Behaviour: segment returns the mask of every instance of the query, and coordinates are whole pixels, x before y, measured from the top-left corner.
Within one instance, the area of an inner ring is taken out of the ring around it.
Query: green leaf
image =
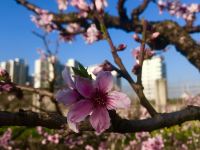
[[[88,73],[87,68],[86,68],[81,64],[79,63],[78,67],[72,67],[72,69],[75,75],[90,79],[92,79],[92,76]]]

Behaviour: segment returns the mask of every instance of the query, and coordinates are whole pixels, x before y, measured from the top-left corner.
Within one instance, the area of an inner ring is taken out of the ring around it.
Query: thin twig
[[[117,52],[116,48],[113,43],[109,34],[106,28],[102,15],[97,15],[97,19],[99,20],[101,27],[102,30],[106,39],[108,42],[111,49],[111,52],[115,62],[118,66],[123,74],[126,78],[129,83],[134,91],[135,91],[138,96],[140,100],[140,102],[147,110],[151,116],[155,116],[157,113],[155,109],[153,107],[148,101],[145,96],[143,92],[143,90],[142,86],[135,83],[135,82],[130,75],[126,69],[122,61]]]
[[[139,64],[141,68],[139,74],[137,76],[137,84],[141,85],[142,87],[142,71],[144,58],[145,52],[145,47],[146,39],[146,35],[147,23],[144,19],[142,22],[143,27],[142,38],[142,40],[141,45],[139,53]]]

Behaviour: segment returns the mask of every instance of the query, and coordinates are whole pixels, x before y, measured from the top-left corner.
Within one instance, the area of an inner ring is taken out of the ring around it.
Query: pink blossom
[[[84,35],[86,42],[90,44],[98,40],[99,38],[100,33],[97,29],[95,24],[91,24],[91,25],[87,30],[86,34]]]
[[[4,91],[9,92],[15,87],[10,83],[6,83],[4,84],[0,83],[0,91]]]
[[[142,145],[141,150],[162,150],[164,148],[164,144],[163,140],[161,136],[157,136],[157,137],[150,138],[149,137],[147,141],[142,142]]]
[[[62,11],[66,10],[68,5],[68,0],[57,0],[58,5],[58,9]]]
[[[40,142],[44,145],[48,142],[46,141],[48,140],[44,139]]]
[[[107,0],[95,0],[95,4],[97,11],[101,12],[104,8],[108,6]]]
[[[56,93],[56,97],[55,95],[57,101],[64,104],[64,105],[69,106],[73,104],[79,100],[80,99],[80,95],[75,88],[75,84],[71,77],[71,76],[67,68],[66,67],[62,73],[62,76],[66,84],[67,88],[60,90]]]
[[[11,139],[12,135],[12,129],[10,128],[8,128],[7,131],[3,132],[5,133],[0,137],[0,148],[7,149],[11,146],[8,146],[11,144],[9,143]]]
[[[163,0],[159,0],[158,2],[158,6],[161,14],[164,9],[168,10],[170,14],[177,17],[177,18],[181,17],[187,21],[194,21],[195,17],[195,13],[198,13],[200,10],[200,5],[198,4],[193,3],[189,5],[183,4],[179,1],[181,0],[170,1],[164,2]]]
[[[200,5],[198,4],[192,3],[192,4],[188,6],[188,11],[192,13],[196,13],[200,11]]]
[[[48,11],[40,9],[39,9],[34,10],[38,13],[37,16],[31,16],[31,20],[35,23],[37,27],[39,27],[43,29],[47,32],[50,32],[54,29],[58,27],[53,23],[53,14],[50,14]]]
[[[48,135],[47,140],[48,138],[48,141],[52,143],[57,144],[59,143],[59,134],[55,134],[53,135]]]
[[[135,75],[138,75],[141,71],[141,65],[137,63],[133,66],[132,71]]]
[[[75,23],[69,23],[66,29],[69,33],[75,33],[81,31],[81,28],[79,24]]]
[[[134,40],[138,42],[141,42],[142,41],[138,35],[139,34],[134,34],[133,37]]]
[[[1,68],[0,69],[0,77],[4,76],[6,74],[6,70]]]
[[[137,140],[140,141],[141,141],[149,137],[150,137],[150,136],[149,132],[137,132],[135,135]]]
[[[152,39],[156,39],[160,34],[159,32],[154,32],[151,36]]]
[[[126,49],[127,45],[123,44],[120,44],[119,46],[118,44],[117,51],[124,51],[122,50]]]
[[[71,107],[67,116],[68,120],[69,126],[72,130],[78,131],[77,127],[77,123],[81,122],[82,121],[89,115],[90,115],[90,122],[92,126],[96,131],[97,133],[101,133],[110,127],[110,119],[109,115],[108,110],[119,108],[126,108],[130,106],[130,100],[127,96],[126,94],[116,91],[110,91],[113,87],[113,79],[111,73],[107,71],[103,72],[100,72],[97,76],[96,80],[95,81],[84,78],[77,76],[76,79],[76,87],[78,91],[83,97],[80,101],[77,102]]]
[[[94,150],[94,148],[90,145],[86,145],[85,148],[85,150]]]
[[[167,5],[167,3],[162,0],[158,0],[159,13],[162,14],[163,10]]]
[[[43,133],[44,132],[42,127],[41,126],[37,126],[39,127],[36,127],[36,129],[38,133],[38,134],[42,135]]]
[[[138,48],[133,49],[132,54],[135,58],[136,59],[136,63],[139,64],[140,62],[139,63],[141,52],[141,47],[136,47]],[[155,51],[153,51],[149,48],[145,48],[144,51],[144,59],[149,59],[155,55]]]
[[[94,69],[92,72],[95,76],[96,75],[102,71],[113,71],[113,68],[111,64],[107,61],[104,62],[96,67]]]
[[[89,9],[89,5],[84,1],[86,0],[71,0],[71,5],[75,7],[76,7],[82,11],[88,11]]]

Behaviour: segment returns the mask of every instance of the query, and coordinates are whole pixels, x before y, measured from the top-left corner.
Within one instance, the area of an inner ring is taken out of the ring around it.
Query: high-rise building
[[[50,83],[54,78],[55,76],[55,88],[61,86],[63,82],[61,74],[64,67],[58,60],[56,60],[55,65],[55,67],[54,67],[53,66],[51,62],[51,58],[48,58],[44,60],[38,59],[35,61],[35,65],[34,80],[34,87],[37,88],[49,88],[50,84]],[[54,68],[55,68],[55,72],[54,69]]]
[[[155,56],[150,59],[146,60],[145,59],[143,63],[142,74],[142,82],[144,89],[144,93],[147,98],[147,99],[151,100],[155,100],[157,95],[158,91],[155,90],[159,88],[155,87],[157,86],[156,82],[161,79],[166,79],[166,67],[162,57],[160,56]]]
[[[16,58],[17,59],[1,62],[0,63],[0,67],[6,70],[9,74],[11,78],[11,81],[17,84],[25,85],[28,81],[28,66],[26,62],[22,59]]]
[[[81,64],[76,60],[71,58],[72,59],[68,59],[67,63],[66,61],[66,66],[71,75],[75,74],[74,73],[72,67],[76,67],[75,68],[79,66],[77,65]]]

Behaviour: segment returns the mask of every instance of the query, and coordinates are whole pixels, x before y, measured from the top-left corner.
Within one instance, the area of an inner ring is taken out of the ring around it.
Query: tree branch
[[[28,86],[16,85],[16,87],[21,89],[21,90],[35,93],[40,95],[45,96],[52,98],[54,98],[54,94],[46,90],[33,88],[33,87]]]
[[[106,28],[103,17],[102,15],[96,16],[99,22],[105,37],[111,49],[111,53],[116,64],[117,64],[124,76],[126,76],[127,81],[128,81],[132,88],[136,93],[139,98],[140,102],[147,110],[151,116],[155,116],[157,113],[156,111],[146,98],[143,92],[143,88],[139,83],[139,85],[135,83],[135,82],[130,75],[126,69],[126,68],[123,63],[117,52],[117,50],[113,43],[111,38]]]
[[[132,20],[138,19],[139,15],[142,14],[147,7],[151,0],[143,0],[143,3],[142,1],[141,6],[140,4],[137,8],[133,9],[132,14],[131,12]]]
[[[187,31],[189,33],[199,33],[200,31],[200,25],[196,25],[198,26],[187,27],[189,26],[184,26],[183,29]]]
[[[117,7],[119,16],[122,21],[124,21],[128,20],[127,12],[125,8],[124,9],[124,5],[126,1],[127,0],[118,0],[118,2]]]
[[[188,107],[182,110],[175,112],[159,114],[151,118],[140,120],[131,120],[123,119],[118,116],[115,111],[111,111],[110,113],[111,121],[111,127],[106,131],[108,132],[125,133],[131,133],[143,131],[152,131],[166,127],[170,127],[174,125],[180,125],[185,122],[188,121],[196,120],[200,120],[200,107],[194,106],[188,106]],[[22,126],[33,127],[40,126],[53,129],[64,129],[67,123],[67,118],[60,115],[56,113],[38,113],[30,111],[24,111],[22,110],[18,112],[12,112],[0,111],[0,126]],[[91,126],[89,125],[89,121],[87,120],[83,122],[82,122],[80,126],[80,130],[83,131],[91,131],[93,130]]]

